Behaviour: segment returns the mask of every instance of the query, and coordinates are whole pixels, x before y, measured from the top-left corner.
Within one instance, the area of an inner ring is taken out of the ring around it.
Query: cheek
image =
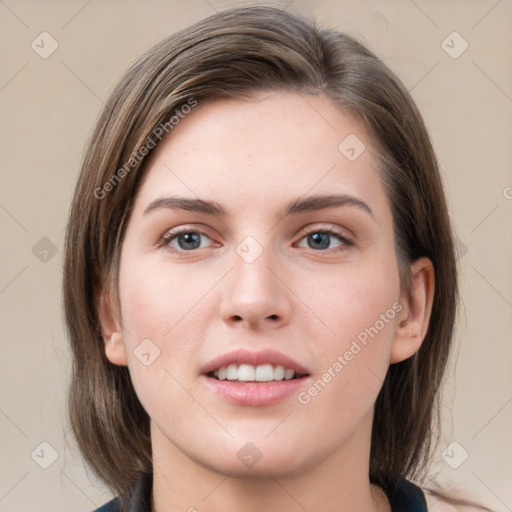
[[[174,333],[178,331],[182,333],[190,315],[195,315],[197,309],[203,309],[202,300],[218,279],[216,276],[199,272],[188,272],[185,265],[167,266],[160,261],[155,262],[150,258],[141,257],[134,265],[130,265],[127,257],[126,270],[121,267],[120,274],[120,290],[122,313],[126,329],[134,336],[152,337],[164,343],[175,337]]]
[[[328,275],[317,274],[314,280],[305,281],[310,285],[302,287],[298,293],[313,312],[309,326],[305,326],[310,337],[316,336],[315,343],[310,345],[312,358],[318,362],[314,384],[299,399],[299,403],[316,402],[315,407],[331,407],[336,404],[336,416],[343,415],[343,410],[358,411],[362,413],[373,405],[388,369],[391,347],[397,323],[398,314],[402,307],[398,300],[400,295],[399,276],[393,262],[375,260],[372,265],[366,264],[358,268],[337,269]]]
[[[323,435],[336,439],[342,437],[355,430],[374,405],[388,370],[392,341],[397,322],[397,316],[401,306],[396,300],[399,295],[372,279],[367,280],[358,280],[358,287],[341,288],[332,300],[322,299],[323,311],[318,310],[324,321],[335,333],[328,332],[315,344],[314,353],[319,363],[310,386],[303,391],[296,397],[302,412],[308,417],[329,418],[322,425],[320,434],[313,429],[312,435]]]
[[[317,327],[317,332],[324,341],[324,345],[332,350],[340,349],[345,344],[376,324],[379,331],[385,331],[385,338],[392,330],[391,325],[396,315],[397,304],[400,294],[400,284],[395,263],[375,260],[374,262],[363,262],[357,265],[343,266],[313,273],[306,271],[296,277],[294,290],[305,306],[303,310],[311,312],[311,319]],[[385,328],[382,323],[381,315],[388,313],[384,320]]]
[[[150,417],[158,418],[162,415],[161,400],[174,403],[185,398],[179,383],[189,382],[197,370],[197,354],[202,337],[203,328],[210,320],[209,313],[201,299],[212,286],[208,279],[200,279],[199,276],[190,277],[184,272],[141,263],[130,265],[127,258],[125,267],[120,269],[120,291],[122,316],[125,330],[123,335],[131,378],[139,399]]]
[[[205,269],[191,272],[187,264],[178,264],[168,265],[159,258],[145,258],[134,251],[133,255],[128,251],[121,265],[119,277],[119,290],[124,331],[123,337],[125,344],[131,376],[138,393],[142,395],[173,383],[172,375],[181,382],[187,382],[195,378],[199,369],[197,355],[209,330],[218,318],[218,309],[214,287],[219,281],[219,270]],[[144,364],[148,359],[153,362],[146,368]]]

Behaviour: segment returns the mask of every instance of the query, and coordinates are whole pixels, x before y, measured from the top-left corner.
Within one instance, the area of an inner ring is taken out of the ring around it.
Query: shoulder
[[[428,512],[483,512],[490,509],[483,508],[476,505],[462,504],[455,504],[440,497],[426,490],[424,492],[425,498],[427,505]]]

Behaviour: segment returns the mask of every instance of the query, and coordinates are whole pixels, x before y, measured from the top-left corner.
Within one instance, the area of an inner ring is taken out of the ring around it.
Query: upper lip
[[[213,359],[204,366],[201,370],[201,374],[207,374],[222,367],[226,367],[232,364],[248,364],[254,366],[258,366],[266,364],[270,364],[274,366],[280,365],[286,368],[294,370],[296,374],[308,374],[308,370],[288,356],[272,349],[268,349],[257,351],[252,351],[242,348],[219,356]]]

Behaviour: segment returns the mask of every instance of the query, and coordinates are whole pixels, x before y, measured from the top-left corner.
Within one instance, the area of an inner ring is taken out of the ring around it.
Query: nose
[[[249,328],[256,329],[281,327],[289,323],[292,307],[292,293],[285,274],[279,271],[279,266],[269,250],[265,250],[255,261],[249,262],[235,253],[233,270],[229,272],[224,281],[223,297],[220,309],[221,318],[230,325],[243,324]]]

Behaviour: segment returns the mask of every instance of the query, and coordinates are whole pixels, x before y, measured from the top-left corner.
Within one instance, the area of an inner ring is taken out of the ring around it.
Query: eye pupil
[[[328,248],[329,244],[329,239],[330,235],[326,233],[313,233],[308,236],[308,244],[311,248],[319,248],[323,249]],[[312,240],[314,244],[320,244],[320,248],[318,245],[311,245],[309,242]]]
[[[186,233],[178,236],[178,243],[181,249],[185,250],[189,250],[197,248],[200,246],[200,235],[197,233]],[[194,245],[191,248],[190,244]]]

